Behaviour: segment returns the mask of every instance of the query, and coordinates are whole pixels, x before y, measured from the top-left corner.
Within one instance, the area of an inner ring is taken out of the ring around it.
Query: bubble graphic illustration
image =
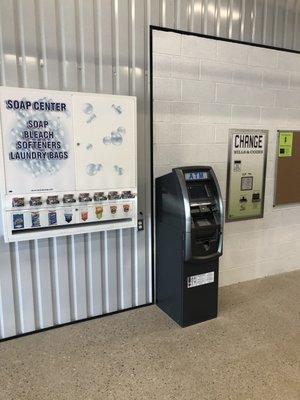
[[[93,176],[97,174],[102,168],[102,165],[100,164],[99,164],[92,163],[88,164],[86,168],[86,172],[89,176]]]
[[[95,118],[96,120],[96,115],[94,112],[88,119],[86,122],[87,123],[91,123]]]
[[[117,128],[117,132],[121,134],[122,135],[126,133],[126,129],[125,128],[120,126],[120,127]]]
[[[91,176],[96,175],[97,171],[96,166],[96,164],[92,163],[90,164],[88,164],[86,168],[86,171],[89,176]]]
[[[113,145],[120,146],[122,144],[123,140],[122,135],[119,133],[114,131],[114,132],[111,133],[111,142]]]
[[[122,145],[123,141],[123,138],[121,133],[117,131],[112,131],[110,135],[111,136],[105,136],[103,139],[103,144],[108,145],[112,144],[116,146],[118,146]]]
[[[111,107],[115,110],[117,114],[122,114],[122,107],[118,105],[113,104]]]
[[[107,145],[111,144],[111,137],[107,136],[106,135],[103,139],[103,144]]]
[[[93,149],[93,145],[90,143],[89,142],[86,146],[86,149],[89,151]]]
[[[118,175],[123,175],[125,171],[124,172],[124,168],[117,165],[113,165],[115,166],[113,167],[115,171]]]
[[[93,108],[92,104],[88,103],[85,103],[83,111],[85,114],[91,114],[93,112]]]

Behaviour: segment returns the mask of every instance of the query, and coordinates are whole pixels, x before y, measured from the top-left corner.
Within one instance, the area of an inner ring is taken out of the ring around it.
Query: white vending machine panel
[[[136,159],[136,97],[80,93],[1,87],[0,91],[1,133],[0,139],[1,149],[1,200],[4,240],[8,242],[124,228],[135,227],[137,223],[137,182]]]

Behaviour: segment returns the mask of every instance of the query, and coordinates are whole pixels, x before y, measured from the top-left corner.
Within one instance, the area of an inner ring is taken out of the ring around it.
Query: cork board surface
[[[292,142],[291,155],[279,157],[280,145],[280,132],[278,132],[277,160],[276,188],[275,199],[275,205],[287,204],[296,203],[300,202],[300,131],[293,131],[293,138]]]

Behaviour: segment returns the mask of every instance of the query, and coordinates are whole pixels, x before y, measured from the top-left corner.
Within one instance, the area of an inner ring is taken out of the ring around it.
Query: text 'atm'
[[[212,168],[208,166],[174,168],[172,172],[156,179],[156,277],[157,305],[181,326],[186,326],[216,317],[218,309],[218,286],[219,258],[222,253],[223,221],[223,207],[221,195],[218,183]]]

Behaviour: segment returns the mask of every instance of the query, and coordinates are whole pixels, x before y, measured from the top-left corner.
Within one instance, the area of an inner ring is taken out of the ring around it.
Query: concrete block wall
[[[285,206],[273,207],[277,130],[282,129],[300,130],[300,55],[284,52],[169,32],[154,31],[153,36],[154,154],[154,175],[159,176],[168,172],[175,166],[198,164],[208,164],[213,166],[219,180],[223,196],[224,203],[226,198],[226,185],[229,128],[269,129],[269,137],[264,219],[225,223],[224,254],[221,259],[220,270],[221,286],[293,270],[300,268],[300,204]]]

